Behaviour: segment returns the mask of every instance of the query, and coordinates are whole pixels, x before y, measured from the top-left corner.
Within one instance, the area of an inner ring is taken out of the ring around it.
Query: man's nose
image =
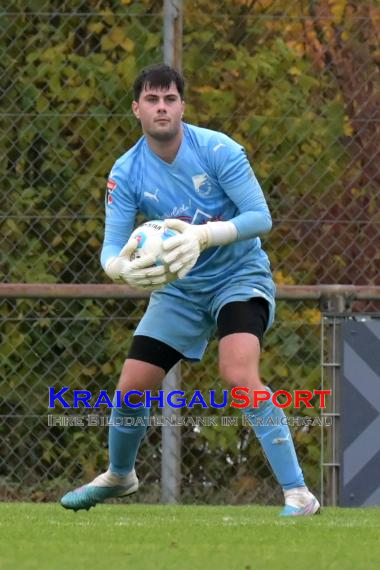
[[[164,99],[160,99],[158,103],[157,111],[160,112],[166,112],[167,108]]]

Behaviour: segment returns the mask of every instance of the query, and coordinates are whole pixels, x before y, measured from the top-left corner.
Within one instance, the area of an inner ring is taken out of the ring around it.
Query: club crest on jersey
[[[113,180],[110,177],[107,182],[107,190],[106,201],[108,205],[111,205],[113,200],[112,196],[112,192],[116,189],[117,185],[117,183]]]
[[[203,174],[198,174],[192,177],[193,184],[196,192],[202,196],[207,196],[211,193],[212,187],[209,179],[207,174],[205,173],[201,173]]]

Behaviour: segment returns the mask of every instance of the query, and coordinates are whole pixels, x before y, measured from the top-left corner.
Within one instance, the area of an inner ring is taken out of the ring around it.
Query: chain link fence
[[[84,408],[65,410],[57,401],[55,409],[49,409],[49,387],[55,387],[55,394],[63,387],[92,391],[92,406],[101,390],[107,390],[111,398],[115,387],[115,381],[128,349],[132,333],[144,309],[146,301],[127,300],[65,300],[21,299],[1,302],[4,336],[1,348],[4,374],[7,380],[1,384],[0,432],[1,436],[0,497],[53,500],[71,486],[89,480],[108,466],[107,427],[87,425],[88,415],[96,415],[99,423],[108,416],[109,410],[104,406],[91,410]],[[242,425],[241,414],[232,408],[207,409],[197,406],[183,413],[187,424],[181,428],[180,498],[183,502],[240,503],[249,501],[272,502],[279,499],[279,491],[250,427]],[[313,304],[280,302],[278,322],[268,335],[262,359],[262,373],[273,389],[316,389],[320,386],[319,313]],[[161,428],[151,426],[138,458],[137,471],[142,483],[137,501],[159,501],[161,494]],[[217,358],[217,340],[212,340],[203,361],[198,364],[183,363],[181,387],[189,401],[196,388],[204,394],[215,388],[217,402],[222,401],[222,385],[218,379]],[[318,489],[320,476],[319,455],[321,428],[317,426],[295,426],[295,441],[310,484]],[[49,418],[71,415],[84,417],[84,427],[67,426],[53,425]],[[216,425],[192,426],[190,418],[211,416],[215,418]],[[238,427],[221,425],[221,416],[237,416]],[[319,409],[290,410],[294,415],[319,416]],[[163,411],[155,407],[154,416],[163,416]],[[64,398],[72,405],[72,394]]]
[[[190,108],[197,121],[228,132],[246,146],[255,171],[262,182],[271,208],[274,226],[266,245],[279,280],[284,274],[297,283],[344,283],[369,284],[378,279],[380,228],[379,222],[380,186],[380,106],[378,57],[380,12],[377,3],[324,0],[307,2],[263,1],[208,2],[208,10],[201,10],[202,2],[185,3],[184,32],[184,74],[190,77]]]
[[[281,284],[349,283],[360,285],[377,284],[380,246],[378,35],[379,11],[375,2],[352,3],[345,0],[296,1],[274,0],[201,0],[183,3],[183,69],[187,80],[186,121],[226,132],[244,145],[268,199],[275,226],[263,243],[271,258],[276,281]],[[162,0],[10,1],[0,15],[0,86],[1,94],[0,179],[3,201],[1,216],[3,281],[11,283],[100,283],[106,280],[98,264],[102,239],[104,191],[107,175],[115,159],[134,143],[141,133],[130,111],[132,82],[141,66],[163,60],[163,4]],[[91,390],[113,390],[134,329],[145,308],[145,300],[1,299],[0,312],[2,321],[0,407],[0,497],[51,500],[74,484],[89,480],[107,466],[106,428],[47,426],[47,386],[52,385]],[[278,490],[249,429],[240,427],[187,427],[181,429],[181,501],[186,502],[277,502]],[[318,388],[320,384],[320,314],[315,302],[279,302],[277,322],[267,337],[262,360],[262,377],[276,389]],[[144,484],[136,500],[157,502],[160,498],[161,429],[151,427],[141,450],[137,471]],[[320,473],[320,429],[295,428],[295,441],[310,485],[318,490]],[[217,380],[217,346],[213,340],[202,363],[182,366],[184,390],[221,388]],[[377,305],[360,303],[356,310],[376,310]]]
[[[0,174],[0,181],[6,200],[2,218],[3,248],[5,255],[5,279],[10,281],[33,282],[86,282],[100,280],[99,251],[102,233],[105,182],[113,163],[140,135],[137,122],[131,115],[131,86],[140,67],[160,58],[162,41],[162,22],[161,3],[155,3],[157,11],[150,2],[11,2],[1,16],[1,38],[2,56],[0,64],[2,99],[1,126],[2,134],[0,144],[3,157]]]
[[[378,278],[379,248],[379,143],[378,36],[379,10],[375,2],[354,3],[343,0],[298,1],[270,0],[198,1],[184,3],[183,66],[188,83],[186,120],[227,132],[244,144],[270,204],[275,226],[266,244],[278,282],[369,284]],[[4,194],[2,224],[5,281],[24,282],[96,282],[103,279],[98,260],[102,234],[105,181],[112,164],[140,135],[139,127],[130,110],[132,84],[137,71],[145,64],[162,60],[163,28],[162,2],[150,0],[41,2],[11,2],[1,16],[0,88],[2,93],[0,182]]]

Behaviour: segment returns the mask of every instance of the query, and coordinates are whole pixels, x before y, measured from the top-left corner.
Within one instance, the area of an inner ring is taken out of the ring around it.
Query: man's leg
[[[144,407],[132,408],[124,404],[120,407],[112,410],[109,429],[109,450],[110,464],[108,470],[96,478],[90,483],[64,495],[61,500],[62,506],[71,510],[88,509],[107,499],[129,495],[137,491],[138,487],[138,481],[134,470],[134,466],[138,449],[146,431],[150,410]],[[117,388],[121,393],[122,402],[127,391],[136,390],[141,392],[157,389],[168,371],[180,360],[182,355],[170,346],[149,337],[135,336],[128,358],[124,365]],[[139,403],[141,398],[133,396],[128,400],[132,403]]]
[[[259,390],[270,391],[261,381],[259,374],[260,342],[265,330],[265,305],[255,299],[250,301],[229,303],[221,309],[218,319],[218,326],[220,338],[219,349],[219,367],[222,378],[232,387],[246,387],[250,390]],[[282,409],[276,406],[269,400],[262,403],[259,408],[246,408],[242,411],[252,422],[253,429],[279,483],[283,489],[285,497],[285,506],[282,515],[306,515],[313,514],[319,510],[319,504],[315,497],[310,493],[305,485],[302,471],[298,462],[290,430],[286,422],[280,423],[285,416]],[[255,422],[255,417],[263,419],[259,422]],[[268,418],[273,418],[273,423],[267,422]]]

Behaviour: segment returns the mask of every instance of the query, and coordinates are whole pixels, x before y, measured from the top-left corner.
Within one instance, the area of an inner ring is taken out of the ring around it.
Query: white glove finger
[[[137,277],[130,277],[129,275],[128,279],[128,283],[133,287],[138,288],[144,288],[152,285],[151,280],[151,279],[144,277],[141,276]]]
[[[165,251],[170,251],[180,246],[186,241],[186,237],[183,235],[176,235],[167,239],[162,242],[162,249]]]
[[[162,257],[164,263],[169,264],[176,260],[189,255],[193,255],[195,252],[198,256],[199,251],[199,247],[197,243],[192,240],[188,240],[176,248],[170,251],[163,254]]]
[[[179,279],[183,279],[191,270],[194,267],[195,263],[194,261],[194,263],[190,263],[182,267],[177,273]]]
[[[187,223],[179,219],[175,218],[170,218],[172,219],[166,219],[164,222],[165,228],[173,229],[181,233],[187,230],[190,224]]]
[[[106,265],[105,270],[108,276],[115,282],[124,281],[123,279],[120,279],[120,273],[128,267],[129,262],[125,259],[115,256],[108,260]]]
[[[129,265],[130,271],[134,271],[136,269],[143,269],[149,267],[155,267],[156,256],[152,253],[153,254],[147,254],[141,257],[135,259],[129,263]]]
[[[165,253],[162,255],[162,259],[165,264],[169,264],[169,265],[175,261],[176,260],[182,257],[182,253],[181,248],[176,248],[175,250],[168,252],[170,253]]]
[[[137,279],[142,278],[161,277],[166,275],[167,271],[166,267],[163,265],[159,266],[155,266],[147,268],[137,269],[133,270],[129,272],[129,275],[132,279],[137,278]]]
[[[198,256],[193,254],[182,257],[171,264],[169,265],[169,269],[171,273],[178,273],[183,268],[189,266],[193,267],[195,264],[198,258]]]
[[[150,280],[153,286],[154,285],[163,285],[167,283],[173,279],[169,279],[166,275],[164,276],[159,276],[151,277]]]
[[[132,287],[139,288],[145,288],[160,287],[164,286],[167,282],[165,279],[159,278],[155,278],[157,279],[144,279],[140,280],[132,281],[129,282]]]
[[[119,255],[119,256],[123,257],[127,257],[129,261],[131,257],[137,248],[138,244],[138,242],[136,238],[130,238],[125,245],[121,251]]]
[[[159,277],[147,278],[129,279],[129,284],[133,287],[139,289],[151,289],[160,288],[164,286],[168,282],[165,276],[157,276]]]
[[[165,274],[150,276],[143,279],[142,280],[142,285],[148,287],[150,286],[156,288],[162,287],[168,283],[177,279],[177,275],[172,273],[165,272]],[[141,284],[141,280],[139,280],[140,285]]]
[[[140,272],[136,270],[131,273],[128,273],[128,275],[126,275],[126,277],[130,283],[145,284],[151,283],[150,282],[150,277],[148,277],[144,271],[140,271]]]
[[[144,280],[148,281],[157,280],[157,282],[164,282],[168,277],[168,270],[166,266],[162,265],[160,266],[156,266],[148,268],[137,269],[128,272],[128,279],[137,282],[143,282]]]
[[[165,276],[167,273],[167,268],[163,265],[159,265],[161,266],[155,266],[151,268],[146,269],[146,276],[151,278]]]
[[[193,240],[188,240],[182,245],[181,245],[179,249],[180,249],[182,257],[185,257],[189,255],[194,255],[198,256],[200,252],[199,245],[197,241]]]

